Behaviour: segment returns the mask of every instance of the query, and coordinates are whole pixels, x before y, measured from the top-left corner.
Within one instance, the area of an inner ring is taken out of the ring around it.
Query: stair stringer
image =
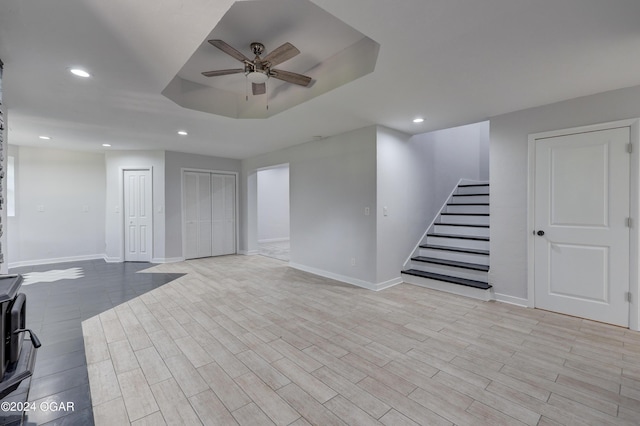
[[[469,179],[461,178],[450,193],[445,201],[424,232],[403,264],[402,269],[404,270],[409,268],[411,263],[411,259],[419,254],[420,245],[424,244],[427,238],[427,234],[433,229],[436,222],[440,216],[446,209],[448,204],[452,198],[458,188],[462,184],[476,184],[489,183],[484,181],[477,181]]]
[[[420,276],[412,275],[410,270],[413,258],[417,257],[420,253],[421,246],[427,243],[428,234],[432,233],[435,227],[441,220],[442,213],[447,212],[447,207],[451,202],[457,192],[460,185],[479,185],[490,183],[485,181],[478,181],[464,178],[459,180],[421,237],[411,253],[407,258],[403,265],[403,271],[408,271],[409,273],[401,273],[402,277],[405,283],[416,285],[432,289],[451,293],[486,301],[495,300],[495,294],[491,285],[488,289],[476,288],[472,287]]]
[[[417,256],[419,252],[420,245],[424,243],[426,240],[427,235],[431,229],[433,229],[434,225],[440,216],[446,208],[447,205],[450,200],[460,184],[467,179],[460,179],[448,196],[447,198],[424,232],[420,239],[418,241],[413,250],[409,255],[403,264],[402,270],[408,269],[411,263],[411,258]],[[470,182],[474,182],[475,181],[467,180]]]

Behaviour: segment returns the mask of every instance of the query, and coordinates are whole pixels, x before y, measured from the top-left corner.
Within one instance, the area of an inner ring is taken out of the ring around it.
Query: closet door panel
[[[211,179],[211,174],[207,173],[198,173],[198,257],[207,257],[212,255],[212,205],[211,200],[212,196]]]
[[[197,258],[198,254],[198,177],[196,173],[189,172],[185,172],[183,184],[184,208],[184,224],[185,235],[184,239],[185,243],[184,252],[185,259]]]

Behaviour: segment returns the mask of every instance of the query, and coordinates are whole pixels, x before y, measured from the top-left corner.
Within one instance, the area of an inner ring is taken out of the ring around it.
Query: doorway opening
[[[257,237],[259,254],[285,261],[290,261],[290,212],[289,189],[289,164],[282,164],[257,171]]]

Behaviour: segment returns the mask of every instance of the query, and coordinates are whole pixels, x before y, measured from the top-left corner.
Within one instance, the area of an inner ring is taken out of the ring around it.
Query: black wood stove
[[[23,281],[22,275],[0,275],[0,335],[2,339],[0,346],[0,400],[16,389],[22,381],[30,377],[34,370],[37,350],[41,345],[40,341],[32,331],[26,328],[26,297],[24,293],[18,293]],[[25,339],[25,332],[29,334],[30,339]]]

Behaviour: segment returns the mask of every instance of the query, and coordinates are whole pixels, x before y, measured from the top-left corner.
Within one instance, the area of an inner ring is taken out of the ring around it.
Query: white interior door
[[[185,258],[188,259],[229,254],[235,253],[235,175],[218,174],[207,172],[196,172],[184,171],[184,206]]]
[[[630,128],[619,128],[540,139],[535,141],[535,206],[534,269],[535,307],[627,327],[629,323],[629,304],[625,296],[629,290],[630,232],[627,223],[630,210],[630,156],[627,149],[630,139]]]
[[[124,202],[125,248],[125,261],[131,261],[150,262],[152,258],[152,191],[151,170],[124,170]]]

